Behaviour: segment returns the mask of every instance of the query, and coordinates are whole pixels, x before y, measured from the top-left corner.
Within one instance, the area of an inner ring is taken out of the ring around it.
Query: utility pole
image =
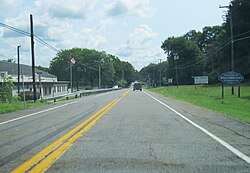
[[[160,60],[160,87],[162,84],[162,70],[161,63],[162,59],[158,59]]]
[[[176,76],[176,83],[177,89],[179,84],[178,81],[178,72],[177,71],[176,60],[180,59],[178,58],[180,57],[176,54],[174,54],[175,70]]]
[[[99,87],[97,88],[101,89],[101,67],[99,62]]]
[[[70,83],[71,87],[70,85],[71,89],[71,92],[73,92],[73,71],[72,70],[73,66],[76,62],[74,58],[71,58],[70,61]]]
[[[42,92],[43,89],[41,81],[42,79],[41,78],[42,72],[38,72],[37,74],[39,75],[39,86],[40,90],[41,100],[43,100],[43,90]]]
[[[21,68],[22,82],[23,94],[24,108],[26,108],[26,100],[25,95],[24,82],[24,77],[22,68]]]
[[[21,45],[17,46],[17,52],[18,66],[18,86],[17,84],[18,90],[18,96],[20,93],[20,61],[19,50],[21,46],[19,46]]]
[[[35,62],[34,47],[34,41],[33,26],[33,19],[31,13],[30,16],[30,21],[31,37],[31,48],[32,64],[32,70],[33,86],[33,93],[34,103],[37,99],[36,90],[36,86],[35,71]]]
[[[71,92],[73,92],[73,87],[72,89],[73,86],[73,84],[72,77],[73,79],[72,74],[72,66],[73,66],[71,62],[70,63],[70,84]]]
[[[229,14],[230,30],[231,46],[231,71],[235,72],[234,71],[234,40],[233,27],[232,12],[232,6],[230,5],[228,6],[219,6],[219,8],[225,8],[229,9]],[[232,85],[232,95],[234,95],[234,85]]]

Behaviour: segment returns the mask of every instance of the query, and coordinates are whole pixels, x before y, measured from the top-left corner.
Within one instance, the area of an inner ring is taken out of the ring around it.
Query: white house
[[[42,97],[51,97],[68,93],[68,89],[69,83],[68,81],[58,81],[56,76],[38,69],[35,69],[36,83],[37,92],[40,92]],[[13,91],[13,95],[17,95],[18,93],[18,64],[9,62],[6,62],[0,61],[0,86],[2,83],[4,78],[8,75],[10,75],[15,85],[15,89]],[[20,64],[20,81],[19,85],[20,91],[21,93],[23,90],[23,83],[24,85],[24,90],[27,91],[31,91],[33,90],[33,86],[32,67],[27,65]]]

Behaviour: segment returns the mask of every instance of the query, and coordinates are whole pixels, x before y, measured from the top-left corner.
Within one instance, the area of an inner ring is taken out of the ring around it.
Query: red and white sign
[[[74,58],[71,58],[71,63],[73,64],[77,63],[76,62]]]

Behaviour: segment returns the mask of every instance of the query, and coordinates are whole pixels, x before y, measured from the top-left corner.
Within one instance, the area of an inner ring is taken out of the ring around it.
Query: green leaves
[[[4,79],[4,80],[1,86],[0,87],[0,100],[5,103],[6,102],[7,102],[11,103],[12,101],[12,91],[14,87],[14,86],[11,76],[6,76]]]
[[[120,62],[119,58],[102,51],[98,51],[93,49],[73,48],[74,49],[64,50],[60,51],[53,59],[50,64],[49,72],[57,76],[59,80],[70,81],[70,59],[74,58],[76,62],[73,66],[73,85],[79,89],[79,87],[87,86],[90,88],[97,87],[99,82],[99,65],[101,72],[101,83],[103,87],[112,87],[119,84],[117,83],[122,80],[126,80],[122,84],[126,83],[128,85],[135,80],[136,72],[134,68],[130,63],[121,61]]]

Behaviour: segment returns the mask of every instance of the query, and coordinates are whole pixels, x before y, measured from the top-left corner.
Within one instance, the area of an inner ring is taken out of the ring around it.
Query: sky
[[[191,30],[201,31],[206,26],[210,26],[221,25],[224,21],[223,17],[226,13],[225,9],[219,8],[219,5],[229,5],[230,0],[129,0],[31,0],[0,0],[0,22],[30,33],[30,13],[33,17],[34,29],[34,34],[58,50],[70,49],[75,47],[82,48],[94,49],[108,53],[117,56],[121,60],[129,62],[138,70],[151,63],[159,63],[160,59],[166,62],[166,55],[160,47],[163,41],[169,37],[176,36],[181,36]],[[17,46],[21,45],[20,51],[21,63],[31,65],[30,41],[30,37],[9,30],[0,26],[0,60],[12,59],[17,62]],[[56,55],[56,51],[43,45],[39,42],[35,40],[35,64],[45,67],[49,66],[50,62]]]

